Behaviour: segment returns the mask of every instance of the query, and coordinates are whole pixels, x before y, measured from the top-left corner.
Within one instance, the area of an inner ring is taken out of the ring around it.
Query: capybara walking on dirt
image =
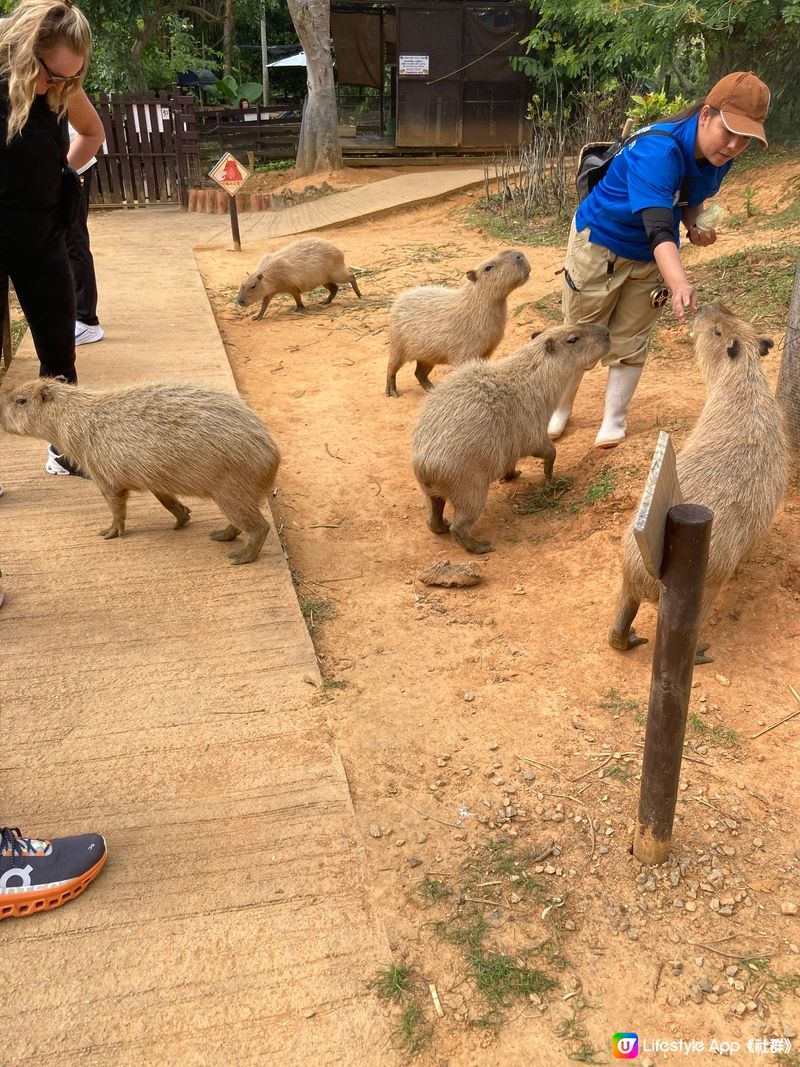
[[[758,337],[754,328],[720,305],[708,305],[697,314],[694,327],[696,359],[706,384],[707,400],[697,422],[677,457],[677,471],[683,497],[688,502],[707,506],[714,512],[702,607],[701,626],[707,617],[722,585],[732,576],[741,559],[769,529],[784,494],[788,473],[788,454],[780,410],[772,394],[760,361],[773,345],[771,339]],[[623,581],[609,644],[623,651],[645,642],[631,627],[641,601],[658,602],[662,585],[645,568],[630,526],[623,539]],[[705,644],[698,645],[696,663],[710,662]]]
[[[487,359],[502,339],[506,324],[508,295],[527,281],[531,270],[528,261],[521,252],[508,249],[487,260],[466,273],[467,281],[456,289],[439,286],[422,286],[403,292],[394,302],[389,313],[389,358],[386,386],[386,396],[399,397],[395,377],[401,365],[416,359],[415,377],[426,391],[433,387],[428,375],[434,365],[444,364],[457,365],[473,359]]]
[[[176,518],[175,530],[187,525],[191,512],[177,496],[211,497],[231,523],[210,535],[214,540],[231,541],[244,531],[248,542],[229,557],[237,565],[256,560],[270,527],[260,508],[273,484],[280,460],[279,452],[266,427],[237,395],[184,383],[157,383],[95,394],[51,379],[42,379],[0,392],[0,427],[11,433],[56,441],[89,474],[110,506],[113,524],[101,534],[108,539],[124,535],[127,497],[130,491],[151,492]]]
[[[289,293],[294,297],[298,311],[306,310],[300,295],[318,287],[325,287],[331,295],[322,303],[329,306],[337,293],[339,284],[349,283],[359,299],[363,298],[354,274],[346,265],[342,251],[329,241],[317,238],[307,238],[292,243],[274,253],[265,254],[253,273],[241,283],[237,303],[244,308],[261,299],[261,310],[253,317],[256,321],[262,318],[273,296],[280,293]]]
[[[565,383],[577,369],[588,370],[609,350],[609,333],[604,325],[556,327],[534,337],[533,341],[497,362],[472,362],[455,369],[439,387],[426,396],[412,439],[412,467],[429,505],[428,527],[437,535],[451,530],[457,542],[470,552],[484,553],[492,550],[489,542],[472,538],[470,530],[484,508],[491,481],[518,476],[514,466],[521,456],[543,457],[546,480],[551,478],[556,450],[547,434],[548,419]],[[451,524],[442,517],[446,500],[452,501],[454,512]]]

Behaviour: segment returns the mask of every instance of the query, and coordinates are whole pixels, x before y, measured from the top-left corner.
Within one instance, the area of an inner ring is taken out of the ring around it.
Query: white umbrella
[[[268,68],[287,67],[291,67],[298,68],[307,66],[306,57],[304,51],[300,52],[269,63]]]

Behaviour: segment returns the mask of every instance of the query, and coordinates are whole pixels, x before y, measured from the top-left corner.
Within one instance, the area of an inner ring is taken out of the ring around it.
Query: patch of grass
[[[484,936],[488,928],[488,924],[481,913],[474,908],[464,913],[457,913],[446,920],[433,923],[434,934],[444,942],[458,946],[466,946],[471,952],[479,950]]]
[[[631,698],[623,698],[617,689],[612,687],[607,692],[603,700],[595,702],[594,706],[602,710],[610,711],[614,714],[621,715],[633,711],[635,722],[639,725],[643,725],[646,719],[641,703]]]
[[[631,779],[632,775],[630,770],[625,764],[612,764],[611,766],[604,768],[603,779],[613,779],[619,781],[626,785]]]
[[[587,1043],[583,1043],[579,1048],[568,1054],[568,1059],[572,1061],[591,1064],[604,1064],[608,1062],[606,1058],[597,1059],[598,1056],[604,1056],[601,1052]]]
[[[402,1012],[399,1025],[394,1033],[394,1037],[404,1053],[409,1056],[414,1056],[428,1043],[432,1035],[432,1026],[426,1022],[424,1013],[418,1004],[412,1002]]]
[[[747,963],[753,973],[753,977],[758,976],[761,990],[766,999],[773,1003],[779,1003],[787,993],[793,993],[796,989],[800,989],[800,971],[788,975],[780,976],[776,975],[766,960],[754,960]]]
[[[727,747],[732,747],[738,744],[738,735],[735,730],[716,724],[710,727],[696,712],[690,711],[687,716],[687,728],[704,740]]]
[[[410,968],[391,964],[387,968],[376,971],[370,986],[380,998],[397,1002],[401,1001],[405,995],[410,992],[412,985],[412,980]]]
[[[481,946],[469,953],[469,960],[477,986],[484,995],[492,1008],[506,1006],[512,998],[519,996],[527,996],[532,993],[540,994],[553,987],[555,983],[542,972],[517,962],[505,953],[485,951]]]
[[[704,293],[704,302],[720,301],[731,306],[742,317],[757,317],[760,322],[768,324],[775,329],[782,329],[785,321],[798,258],[800,254],[800,244],[787,242],[780,245],[752,245],[743,250],[708,261],[696,268],[695,285]]]
[[[23,318],[18,319],[13,319],[10,324],[11,330],[11,343],[12,353],[15,353],[24,336],[27,331],[28,326],[27,321]]]
[[[506,877],[516,893],[534,893],[541,898],[544,888],[543,882],[530,875],[526,869],[533,864],[537,854],[529,850],[520,850],[516,842],[509,838],[501,837],[487,841],[483,847],[475,852],[465,866],[466,879],[463,886],[470,896],[475,890],[478,896],[485,896],[497,888],[484,883]]]
[[[419,889],[421,896],[427,901],[431,903],[436,903],[452,895],[452,890],[447,887],[444,883],[434,878],[427,877],[422,880]]]
[[[615,478],[614,471],[609,468],[605,468],[597,474],[588,488],[584,496],[584,502],[591,505],[607,498],[613,491],[615,487]]]
[[[533,514],[540,511],[553,510],[560,508],[561,499],[572,486],[572,478],[556,474],[551,481],[540,487],[536,488],[530,483],[527,484],[528,494],[518,505],[516,509],[520,514]]]
[[[325,678],[322,683],[322,691],[337,690],[343,690],[349,687],[349,683],[342,679]]]
[[[538,246],[565,246],[568,235],[571,213],[559,214],[537,214],[525,219],[523,212],[512,203],[506,202],[505,208],[501,209],[501,200],[499,196],[491,195],[487,204],[485,197],[467,212],[466,225],[473,228],[482,228],[488,235],[514,244],[521,243]]]
[[[772,141],[767,149],[753,147],[737,158],[732,176],[738,176],[754,169],[762,170],[766,167],[788,161],[797,159],[797,146],[792,143],[780,143]]]
[[[797,224],[800,220],[800,197],[798,197],[779,212],[771,215],[764,219],[761,224],[764,229],[781,229],[788,228]]]
[[[289,170],[295,167],[295,160],[291,159],[284,160],[275,160],[255,165],[255,172],[260,173]]]
[[[319,623],[333,618],[335,614],[335,610],[333,605],[330,601],[320,598],[305,598],[299,602],[301,612],[305,620],[309,634],[313,636]]]
[[[533,302],[532,306],[545,318],[561,324],[563,318],[561,308],[561,291],[560,289],[555,292]]]

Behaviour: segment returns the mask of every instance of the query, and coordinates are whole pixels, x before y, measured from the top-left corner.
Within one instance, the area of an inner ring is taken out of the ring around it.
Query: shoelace
[[[22,856],[24,849],[32,851],[31,839],[22,837],[20,828],[3,827],[0,830],[0,853],[10,850],[12,856]]]

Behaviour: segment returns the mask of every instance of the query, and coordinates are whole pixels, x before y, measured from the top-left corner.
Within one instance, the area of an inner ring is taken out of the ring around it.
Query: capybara
[[[732,576],[741,559],[768,530],[783,497],[788,475],[788,451],[780,411],[760,362],[774,343],[768,338],[759,338],[754,328],[721,305],[708,305],[698,312],[694,323],[695,355],[708,392],[702,413],[677,457],[677,473],[684,500],[711,508],[713,516],[700,624],[704,623],[723,584]],[[662,584],[646,571],[630,526],[623,539],[623,577],[614,624],[608,638],[611,646],[624,651],[646,641],[631,628],[641,601],[658,602]],[[711,662],[707,644],[698,644],[696,663]]]
[[[559,326],[544,332],[506,358],[493,362],[472,362],[455,369],[436,390],[427,394],[412,439],[412,467],[429,506],[428,526],[437,535],[451,530],[458,543],[472,553],[491,552],[490,542],[473,538],[469,532],[484,508],[490,484],[494,479],[517,477],[516,460],[529,455],[543,458],[546,480],[552,477],[555,449],[547,433],[548,419],[567,380],[577,369],[588,370],[610,349],[609,333],[605,325]],[[451,502],[455,513],[450,524],[442,517],[446,500]]]
[[[176,498],[181,495],[213,499],[231,523],[210,535],[215,540],[230,541],[244,531],[248,542],[229,557],[237,565],[256,560],[270,527],[260,508],[273,484],[280,460],[279,451],[263,423],[237,395],[184,383],[155,383],[96,394],[52,379],[40,379],[0,392],[0,427],[11,433],[56,441],[88,474],[109,504],[113,524],[101,534],[108,539],[124,535],[126,506],[129,491],[151,492],[176,518],[175,530],[189,522],[190,510]]]
[[[466,272],[466,281],[457,289],[438,286],[421,286],[400,294],[391,306],[389,314],[389,358],[386,386],[386,396],[399,397],[395,377],[401,365],[416,359],[415,376],[425,391],[433,389],[428,375],[434,365],[444,364],[457,365],[470,360],[487,359],[501,341],[506,326],[508,294],[528,281],[530,266],[525,256],[517,250],[506,250]]]
[[[342,251],[331,242],[317,238],[307,238],[292,243],[274,253],[266,254],[253,272],[240,285],[237,304],[246,307],[261,299],[261,309],[253,318],[258,321],[262,318],[273,296],[279,293],[289,293],[294,297],[298,311],[306,310],[300,295],[318,287],[325,287],[330,295],[322,304],[329,305],[337,294],[339,284],[349,283],[358,297],[362,298],[354,273],[346,265]]]

